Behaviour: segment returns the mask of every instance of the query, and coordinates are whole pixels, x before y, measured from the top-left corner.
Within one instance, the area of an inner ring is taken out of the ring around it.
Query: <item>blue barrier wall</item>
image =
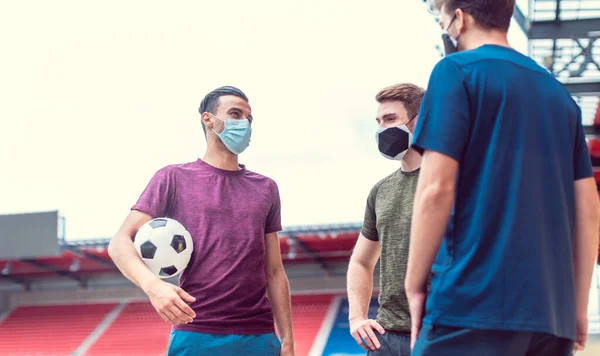
[[[361,348],[352,337],[349,330],[349,323],[348,319],[349,313],[348,298],[343,298],[338,308],[334,322],[322,354],[324,356],[364,356],[367,352]],[[377,298],[372,298],[369,307],[369,318],[374,319],[376,318],[378,306]]]

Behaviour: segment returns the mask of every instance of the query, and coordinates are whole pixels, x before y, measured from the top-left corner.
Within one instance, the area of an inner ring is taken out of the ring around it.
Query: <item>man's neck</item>
[[[208,164],[214,167],[224,170],[235,171],[240,169],[239,164],[238,156],[228,151],[226,147],[216,147],[216,144],[209,146],[202,160]]]
[[[412,148],[409,148],[408,152],[406,154],[401,161],[401,170],[404,172],[412,172],[420,168],[421,162],[421,158],[422,158],[420,154]]]
[[[496,31],[488,31],[486,32],[480,32],[475,34],[471,34],[470,38],[466,39],[465,37],[465,50],[469,50],[474,49],[480,47],[484,45],[495,45],[499,46],[510,47],[508,41],[506,32]]]

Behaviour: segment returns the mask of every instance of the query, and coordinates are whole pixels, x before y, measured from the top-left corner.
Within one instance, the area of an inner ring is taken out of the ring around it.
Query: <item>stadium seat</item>
[[[110,312],[115,308],[116,304],[81,304],[79,305],[37,306],[17,307],[0,325],[0,355],[68,355],[77,349],[80,345]]]
[[[142,356],[159,355],[165,355],[168,344],[169,335],[171,326],[163,321],[158,315],[152,305],[148,302],[137,302],[128,304],[94,344],[93,344],[85,355],[112,355],[116,353],[123,355],[138,355]]]

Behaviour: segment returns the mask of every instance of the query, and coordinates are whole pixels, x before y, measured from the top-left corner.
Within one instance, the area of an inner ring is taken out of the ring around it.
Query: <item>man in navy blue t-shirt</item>
[[[408,269],[405,284],[411,312],[414,355],[566,355],[585,346],[587,335],[587,307],[592,273],[598,244],[599,218],[598,196],[581,121],[581,111],[564,87],[549,73],[532,60],[509,47],[507,33],[514,7],[515,0],[436,0],[433,5],[438,12],[442,29],[446,31],[445,42],[447,52],[458,51],[442,59],[433,70],[416,126],[413,146],[424,154],[414,206]],[[427,293],[426,284],[430,271],[433,275],[431,290]]]

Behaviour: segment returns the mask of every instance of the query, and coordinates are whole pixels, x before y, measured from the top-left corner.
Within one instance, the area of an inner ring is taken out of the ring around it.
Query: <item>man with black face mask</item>
[[[410,355],[410,317],[407,300],[404,291],[404,278],[408,256],[409,236],[415,190],[417,185],[421,160],[421,155],[410,147],[410,143],[419,108],[425,91],[414,84],[399,84],[384,89],[376,95],[376,100],[380,103],[377,118],[376,143],[381,154],[388,159],[400,161],[400,169],[376,184],[371,191],[368,198],[362,230],[350,260],[347,279],[349,304],[350,309],[349,313],[351,333],[355,340],[371,355],[392,355],[401,356]],[[377,320],[368,320],[368,308],[372,293],[373,279],[373,270],[380,258],[380,281],[379,308]]]
[[[585,346],[588,326],[587,311],[590,286],[597,248],[600,216],[596,187],[581,121],[581,110],[558,80],[531,59],[508,47],[507,34],[516,0],[435,0],[431,8],[439,14],[440,26],[456,44],[457,53],[448,54],[433,70],[414,133],[413,147],[424,154],[414,205],[409,260],[405,284],[411,312],[414,355],[473,355],[524,356],[566,355]],[[433,273],[430,292],[426,287],[429,274]],[[448,52],[452,52],[454,43],[448,43]]]

